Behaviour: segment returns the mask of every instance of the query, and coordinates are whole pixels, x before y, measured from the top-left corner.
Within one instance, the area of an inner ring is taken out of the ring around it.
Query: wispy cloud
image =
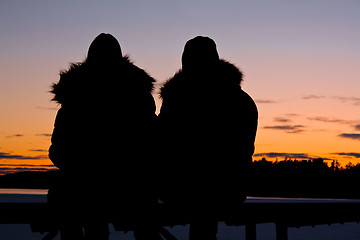
[[[46,155],[31,156],[19,155],[13,154],[6,152],[0,152],[0,159],[26,159],[33,160],[42,159],[46,159],[49,157]]]
[[[48,152],[48,150],[44,149],[29,149],[29,151],[36,152]]]
[[[53,107],[46,107],[36,106],[37,109],[46,110],[56,110],[59,108]]]
[[[351,139],[356,140],[360,140],[360,134],[356,133],[345,133],[338,135],[339,137]]]
[[[353,128],[356,130],[354,131],[360,131],[360,127],[359,120],[348,120],[336,118],[333,118],[318,116],[314,117],[308,117],[307,119],[311,121],[315,121],[327,123],[338,124],[343,124],[348,125]],[[345,135],[341,137],[347,137],[346,133]]]
[[[308,100],[315,99],[319,99],[326,98],[326,96],[320,95],[316,95],[310,94],[312,95],[305,95],[301,98]]]
[[[287,122],[291,122],[291,120],[287,118],[277,117],[273,119],[275,120],[273,121],[280,122],[284,122],[282,123]]]
[[[258,153],[253,155],[256,157],[262,157],[275,158],[279,157],[294,158],[311,158],[311,156],[309,154],[305,153],[293,153],[275,152],[270,152],[266,153]]]
[[[288,133],[300,133],[304,131],[304,130],[302,129],[306,127],[303,125],[278,125],[276,126],[268,126],[262,127],[265,129],[280,130],[284,131]]]
[[[277,152],[269,152],[265,153],[260,153],[254,154],[254,157],[262,157],[275,158],[279,158],[283,157],[284,158],[301,159],[310,159],[319,158],[319,156],[309,155],[311,154],[305,153],[295,153]],[[331,160],[333,159],[327,158],[323,158],[322,159],[327,160]]]
[[[358,97],[347,97],[339,96],[335,96],[331,98],[338,100],[339,100],[343,102],[349,102],[357,106],[360,106],[360,98]]]
[[[35,167],[39,167],[54,168],[54,165],[50,164],[48,165],[44,165],[28,164],[0,164],[0,167],[25,167],[23,168],[27,167],[25,168]]]
[[[339,153],[332,153],[334,154],[342,156],[346,156],[351,157],[360,158],[360,153],[348,152],[341,152]]]
[[[50,137],[52,136],[52,134],[44,133],[40,134],[35,134],[35,136],[39,136]]]
[[[277,103],[277,101],[266,99],[256,99],[255,102],[261,104],[270,104]]]
[[[45,171],[54,170],[58,169],[54,166],[52,165],[10,165],[0,164],[0,175],[24,171]]]
[[[347,124],[350,122],[342,119],[335,118],[331,118],[318,116],[316,117],[309,117],[306,119],[313,121],[317,121],[331,123],[336,123]]]
[[[285,116],[292,117],[297,117],[302,115],[295,113],[288,113],[284,115],[287,115]]]
[[[25,135],[21,134],[15,134],[11,135],[5,137],[7,138],[11,138],[18,137],[22,137]]]
[[[337,100],[346,103],[350,103],[357,106],[360,106],[360,98],[358,97],[353,97],[335,96],[327,96],[311,94],[312,95],[305,95],[301,98],[307,100],[312,100],[323,99],[325,98]]]

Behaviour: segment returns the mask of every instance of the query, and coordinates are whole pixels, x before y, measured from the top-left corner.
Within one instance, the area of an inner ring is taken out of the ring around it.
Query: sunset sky
[[[0,174],[30,168],[37,170],[53,168],[47,154],[54,120],[58,106],[50,101],[51,96],[48,92],[52,83],[58,81],[59,71],[67,68],[70,62],[82,61],[85,57],[90,43],[101,32],[111,33],[119,40],[124,54],[128,54],[135,64],[144,69],[158,81],[158,87],[181,67],[181,56],[185,42],[198,35],[209,36],[215,40],[220,56],[238,66],[244,73],[243,89],[250,94],[257,104],[259,112],[259,125],[256,143],[255,159],[269,158],[282,160],[286,157],[301,159],[320,157],[339,160],[340,164],[345,165],[350,161],[354,163],[360,163],[360,0],[189,0],[175,1],[161,0],[89,1],[1,0],[0,5]],[[154,95],[159,112],[161,102],[155,91]]]

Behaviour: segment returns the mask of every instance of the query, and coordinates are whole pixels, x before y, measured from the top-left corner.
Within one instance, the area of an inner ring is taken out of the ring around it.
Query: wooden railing
[[[235,209],[228,216],[219,217],[219,221],[225,222],[227,225],[236,226],[240,226],[245,225],[246,235],[247,240],[256,240],[256,224],[265,223],[276,223],[276,240],[284,240],[288,239],[288,228],[293,227],[312,226],[324,224],[330,224],[350,222],[360,222],[360,201],[327,200],[325,201],[294,201],[282,202],[246,201]],[[49,207],[46,203],[0,203],[1,213],[0,224],[31,224],[32,231],[37,232],[48,232],[52,233],[43,239],[50,239],[56,232],[56,225],[54,219],[54,213],[50,212]],[[164,205],[160,208],[158,216],[162,226],[186,225],[190,220],[182,212]],[[132,231],[132,226],[127,224],[124,226],[117,224],[116,229],[120,231]]]

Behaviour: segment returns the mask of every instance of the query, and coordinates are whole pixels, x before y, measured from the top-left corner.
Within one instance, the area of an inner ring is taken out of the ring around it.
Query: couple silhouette
[[[258,114],[255,102],[241,88],[242,72],[232,64],[219,58],[215,43],[211,38],[199,36],[190,40],[186,43],[182,57],[182,68],[161,87],[160,94],[162,105],[158,117],[155,113],[156,108],[152,93],[155,80],[143,70],[133,64],[127,56],[123,56],[119,43],[112,35],[102,33],[94,39],[89,48],[87,56],[83,62],[70,64],[69,69],[60,73],[60,80],[52,86],[53,100],[61,105],[56,117],[49,152],[50,159],[60,170],[60,178],[49,190],[48,198],[49,206],[56,212],[60,231],[61,239],[109,239],[108,223],[123,219],[120,224],[134,226],[134,235],[137,240],[147,239],[160,240],[158,214],[159,201],[187,215],[190,222],[189,238],[193,240],[204,239],[216,239],[218,218],[229,213],[246,199],[247,168],[252,161]]]

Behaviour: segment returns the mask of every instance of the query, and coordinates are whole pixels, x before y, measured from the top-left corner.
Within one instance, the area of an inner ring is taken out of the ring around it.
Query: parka
[[[247,174],[254,150],[254,143],[257,129],[258,117],[257,108],[253,100],[242,88],[240,84],[243,80],[243,74],[236,66],[223,59],[218,59],[211,65],[197,62],[190,58],[200,69],[191,69],[185,68],[183,52],[183,68],[179,71],[162,86],[160,94],[163,101],[159,116],[159,123],[161,127],[161,139],[163,144],[160,150],[165,179],[168,183],[163,185],[163,200],[198,207],[230,206],[230,203],[239,203],[244,200],[246,193]]]
[[[69,69],[60,73],[60,80],[52,86],[53,101],[59,104],[59,109],[56,117],[49,150],[49,159],[59,168],[61,175],[60,181],[54,189],[53,194],[57,200],[65,201],[69,199],[90,205],[97,203],[109,206],[121,204],[120,200],[130,203],[154,193],[152,189],[155,183],[151,181],[154,174],[149,169],[153,164],[152,159],[154,148],[153,139],[156,121],[155,104],[152,94],[154,79],[142,69],[133,64],[127,56],[123,57],[106,59],[100,54],[95,56],[99,64],[93,64],[90,60],[92,46],[90,46],[88,57],[84,62],[71,64]]]

